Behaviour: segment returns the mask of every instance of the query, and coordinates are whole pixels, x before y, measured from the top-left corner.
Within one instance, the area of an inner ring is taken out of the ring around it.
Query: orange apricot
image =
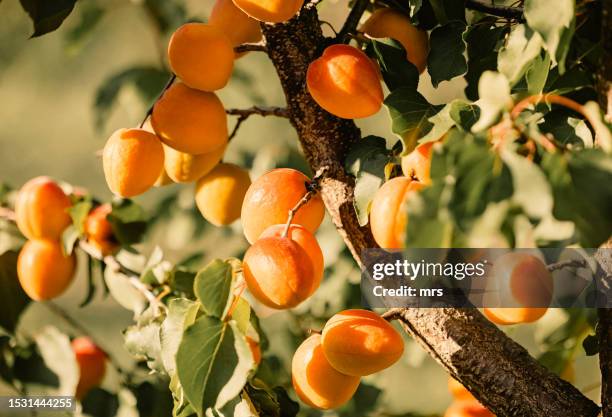
[[[469,390],[462,384],[458,381],[452,377],[448,377],[448,389],[452,396],[457,400],[473,400],[475,399]]]
[[[548,308],[530,308],[526,307],[512,308],[494,308],[490,307],[483,309],[485,316],[494,323],[501,325],[510,325],[522,323],[529,323],[534,322],[541,318],[546,312]]]
[[[260,25],[258,21],[249,16],[237,7],[232,0],[216,0],[211,12],[208,22],[209,24],[218,28],[227,35],[234,47],[246,43],[255,43],[261,40],[262,36]]]
[[[79,369],[80,375],[75,395],[77,399],[83,399],[91,389],[100,385],[106,373],[106,355],[89,337],[78,337],[73,340],[71,344]]]
[[[333,368],[327,360],[322,348],[321,335],[313,334],[298,347],[292,359],[292,382],[297,395],[305,403],[311,407],[324,410],[338,407],[349,401],[356,391],[360,382],[360,377],[346,375]]]
[[[444,415],[444,417],[496,417],[489,410],[474,399],[475,400],[456,401],[449,406]]]
[[[304,250],[300,244],[289,237],[280,237],[272,236],[260,238],[247,250],[243,260],[243,272],[246,283],[252,295],[263,304],[269,307],[277,309],[287,309],[295,307],[311,295],[316,281],[314,265],[310,255]]]
[[[368,117],[378,112],[382,106],[383,98],[383,93],[377,68],[366,54],[354,47],[342,44],[337,44],[326,48],[322,56],[310,64],[307,73],[307,87],[309,92],[318,105],[330,113],[341,118],[352,119]]]
[[[326,324],[322,333],[322,344],[325,355],[330,364],[338,371],[348,375],[359,376],[365,376],[382,370],[392,365],[402,356],[404,349],[404,343],[400,334],[384,319],[372,311],[354,309],[343,311],[334,315]]]
[[[434,142],[427,142],[418,146],[411,152],[400,160],[403,173],[406,177],[416,180],[424,184],[430,184],[431,180],[430,172],[431,168],[432,150]]]
[[[220,163],[210,172],[199,180],[196,185],[195,200],[198,208],[205,219],[216,226],[229,225],[240,217],[240,208],[247,190],[251,184],[250,178],[248,172],[237,165],[225,163]]]
[[[105,145],[103,152],[103,167],[106,180],[109,188],[113,193],[122,197],[132,197],[143,193],[153,186],[163,169],[164,157],[162,145],[156,135],[141,129],[120,129],[113,133]]]
[[[310,179],[305,175],[297,170],[286,168],[279,168],[266,173],[255,181],[248,190],[243,203],[241,213],[241,220],[245,236],[249,243],[255,242],[264,230],[270,226],[287,222],[289,212],[302,198],[307,192],[306,185],[310,183]],[[323,201],[319,195],[315,195],[297,211],[293,219],[292,223],[301,225],[313,233],[317,230],[323,219],[325,212]]]
[[[165,171],[170,179],[176,183],[186,183],[195,181],[201,178],[210,172],[221,160],[227,147],[223,146],[208,153],[193,155],[187,153],[181,152],[164,145],[165,160],[164,161]]]
[[[396,177],[386,182],[377,192],[372,200],[370,212],[370,226],[375,240],[381,248],[392,249],[400,249],[404,247],[405,232],[408,224],[408,217],[406,211],[406,205],[411,195],[424,187],[424,184],[406,177]]]
[[[391,38],[397,40],[403,47],[406,51],[408,61],[415,65],[420,73],[424,71],[426,67],[429,50],[429,44],[427,32],[413,26],[408,16],[397,10],[389,8],[381,8],[374,11],[361,28],[360,30],[373,38]]]
[[[309,231],[301,225],[292,224],[288,230],[287,237],[299,245],[308,255],[313,264],[314,278],[310,295],[314,293],[322,281],[324,269],[324,260],[322,251],[313,233]],[[281,238],[287,225],[283,224],[270,226],[260,235],[260,239],[268,237],[274,237]]]
[[[233,0],[234,4],[244,12],[256,20],[264,22],[277,23],[283,22],[289,20],[299,12],[303,4],[303,0]]]
[[[60,242],[49,240],[37,240],[29,240],[21,250],[18,257],[17,267],[18,279],[23,289],[30,298],[36,301],[50,300],[59,296],[67,289],[72,282],[76,267],[76,258],[73,253],[70,257],[65,255]]]
[[[153,186],[156,187],[163,187],[167,185],[172,184],[174,183],[170,177],[168,175],[165,169],[164,168],[156,181]]]
[[[248,336],[246,338],[247,343],[252,354],[253,358],[255,364],[258,365],[261,363],[262,356],[261,349],[259,343],[252,338]]]
[[[195,155],[213,152],[226,145],[228,140],[227,117],[222,103],[215,94],[196,90],[189,87],[179,81],[168,88],[154,106],[151,118],[152,125],[156,133],[164,143],[173,149]]]
[[[15,214],[17,226],[23,235],[30,239],[40,238],[45,239],[59,239],[66,228],[71,224],[71,219],[67,209],[71,206],[71,200],[57,183],[47,177],[36,177],[24,184],[18,194],[15,205]]]
[[[107,217],[112,211],[112,206],[107,203],[94,208],[88,215],[84,227],[88,242],[98,249],[103,256],[110,255],[120,247],[115,237],[112,226]]]
[[[186,23],[180,27],[173,33],[168,46],[168,57],[170,66],[173,72],[189,87],[203,91],[215,91],[225,87],[231,76],[234,63],[234,49],[229,37],[218,27],[202,23]]]

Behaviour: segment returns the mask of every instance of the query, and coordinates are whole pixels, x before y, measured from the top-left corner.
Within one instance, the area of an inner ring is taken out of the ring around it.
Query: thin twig
[[[338,42],[344,43],[347,39],[348,35],[354,33],[356,30],[358,25],[370,2],[369,0],[356,0],[343,26],[338,34],[336,38]]]
[[[306,184],[307,191],[301,199],[297,203],[293,208],[288,211],[288,218],[285,227],[281,236],[283,237],[287,237],[289,231],[294,218],[298,210],[306,204],[319,190],[319,183],[322,173],[320,173],[314,177],[312,181]]]
[[[147,111],[143,119],[139,125],[139,129],[140,127],[142,129],[147,120],[151,115],[153,111],[154,107],[157,102],[170,87],[174,82],[176,79],[176,75],[174,74],[173,73],[153,103]]]
[[[554,263],[547,265],[548,272],[553,272],[561,269],[570,268],[574,269],[583,268],[587,267],[587,261],[584,259],[575,259],[571,260]]]
[[[519,21],[524,21],[523,9],[519,7],[511,7],[507,6],[495,5],[492,0],[466,0],[466,8],[482,12],[488,14],[492,15],[506,18]]]
[[[267,53],[268,51],[266,44],[264,42],[261,42],[257,43],[247,43],[239,45],[234,48],[234,52],[239,53],[250,52],[254,51]]]
[[[239,116],[233,129],[228,138],[228,141],[233,139],[237,134],[239,129],[243,122],[247,120],[250,116],[255,115],[259,115],[264,117],[269,116],[273,116],[285,118],[289,118],[289,113],[286,108],[278,107],[272,107],[255,106],[245,109],[226,109],[226,114],[235,116]]]

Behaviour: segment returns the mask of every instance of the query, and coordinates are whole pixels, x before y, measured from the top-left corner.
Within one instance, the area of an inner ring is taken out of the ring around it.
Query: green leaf
[[[176,28],[187,20],[186,11],[183,0],[176,0],[172,1],[162,0],[145,0],[142,4],[153,19],[161,32],[167,32]]]
[[[46,327],[35,336],[35,340],[45,364],[59,379],[59,386],[54,395],[73,396],[79,380],[79,369],[71,345],[69,337],[53,327]]]
[[[443,25],[451,21],[457,20],[458,21],[465,21],[465,1],[461,0],[428,0],[434,12],[436,18],[441,25]]]
[[[194,282],[196,275],[196,273],[187,270],[180,267],[171,272],[169,280],[169,284],[173,291],[174,292],[181,296],[190,299],[195,299],[194,288]]]
[[[596,135],[597,144],[608,154],[612,153],[612,132],[610,126],[604,120],[602,112],[599,106],[596,102],[590,101],[583,106],[584,111],[588,116]]]
[[[482,74],[487,70],[497,70],[498,50],[507,31],[507,26],[496,26],[494,18],[487,17],[477,22],[473,25],[469,26],[464,38],[467,44],[468,69],[465,78],[467,85],[465,89],[466,97],[471,100],[478,100],[478,84]]]
[[[572,35],[574,31],[575,21],[575,0],[526,0],[524,7],[524,15],[530,28],[534,30],[540,34],[544,41],[545,46],[553,61],[559,65],[560,72],[563,73],[565,66],[565,58],[568,52]]]
[[[299,404],[292,400],[287,393],[282,387],[276,387],[272,389],[260,380],[256,379],[246,385],[245,390],[251,402],[260,416],[281,417],[295,417],[299,411]]]
[[[156,371],[160,372],[164,371],[162,356],[161,335],[161,318],[153,315],[151,309],[149,309],[139,317],[137,323],[124,331],[124,337],[126,350],[135,357],[140,360],[146,360],[149,368]]]
[[[550,64],[551,62],[549,54],[545,53],[544,57],[540,56],[536,57],[528,69],[525,76],[528,89],[528,94],[533,95],[542,93],[544,91],[550,70]]]
[[[354,205],[360,225],[363,226],[368,223],[369,210],[371,202],[376,192],[385,180],[385,166],[391,161],[391,153],[386,147],[386,143],[385,139],[374,136],[369,136],[356,142],[349,150],[345,164],[347,171],[355,176]]]
[[[105,10],[95,1],[90,1],[79,2],[79,6],[77,9],[80,13],[80,20],[77,25],[71,28],[65,35],[65,40],[67,48],[72,52],[76,51],[82,47],[98,25],[104,15]]]
[[[458,21],[452,21],[433,30],[430,36],[430,52],[428,56],[427,68],[430,75],[433,86],[437,88],[440,82],[450,80],[455,77],[465,74],[468,68],[465,56],[466,45],[463,39],[466,28],[465,23]]]
[[[202,270],[198,272],[194,281],[194,293],[201,304],[204,312],[209,315],[219,318],[223,318],[226,314],[233,300],[232,287],[234,282],[235,274],[233,266],[230,262],[217,259],[211,262]]]
[[[499,71],[506,76],[511,86],[515,85],[524,75],[534,59],[540,55],[542,43],[542,39],[540,35],[524,24],[518,24],[511,31],[504,46],[500,50],[498,56],[498,67]]]
[[[368,50],[378,61],[384,81],[391,92],[402,87],[416,89],[419,81],[419,74],[417,68],[410,62],[406,58],[406,52],[399,42],[392,39],[386,39],[382,40],[372,40]]]
[[[419,140],[419,143],[423,143],[438,140],[453,127],[456,126],[465,131],[470,131],[474,123],[478,120],[480,113],[480,109],[475,105],[461,99],[455,99],[446,105],[437,113],[428,120],[433,126],[429,133]]]
[[[104,280],[111,295],[118,304],[125,308],[134,312],[134,314],[138,315],[144,311],[147,301],[143,294],[135,288],[130,282],[128,276],[116,271],[112,268],[107,267],[104,271]]]
[[[84,235],[85,231],[85,222],[89,213],[93,207],[93,203],[90,198],[84,198],[84,199],[73,204],[68,210],[68,212],[72,220],[72,223],[76,229],[80,236]]]
[[[113,201],[111,213],[107,216],[107,220],[111,223],[114,235],[121,245],[128,246],[140,242],[147,228],[147,217],[143,209],[131,200],[123,199]]]
[[[510,87],[507,78],[502,74],[490,71],[487,71],[482,74],[478,87],[480,99],[476,103],[481,111],[479,120],[472,128],[472,132],[478,132],[488,128],[497,121],[502,111],[510,107],[512,103],[512,99],[510,95]]]
[[[403,153],[411,152],[416,146],[417,140],[427,134],[432,127],[428,119],[438,111],[442,107],[432,105],[419,93],[415,90],[410,88],[401,88],[394,91],[386,98],[384,102],[389,111],[392,122],[392,131],[402,139],[403,145]]]
[[[23,312],[30,302],[29,298],[20,286],[17,275],[17,263],[18,253],[13,251],[8,251],[0,255],[0,300],[4,300],[0,304],[0,327],[10,333],[14,332],[22,312]]]
[[[195,320],[199,309],[198,303],[187,299],[177,298],[170,301],[168,305],[168,313],[162,324],[160,336],[162,361],[166,371],[171,377],[175,375],[176,367],[176,356],[185,328],[192,324]]]
[[[247,381],[248,375],[253,365],[253,359],[244,335],[240,333],[234,322],[223,322],[216,318],[203,315],[185,330],[176,357],[177,374],[184,391],[185,395],[199,416],[203,416],[205,410],[211,408],[221,408],[240,393]]]
[[[76,0],[20,0],[21,5],[28,14],[33,22],[34,26],[34,32],[30,37],[37,37],[56,30],[70,14],[74,7]]]

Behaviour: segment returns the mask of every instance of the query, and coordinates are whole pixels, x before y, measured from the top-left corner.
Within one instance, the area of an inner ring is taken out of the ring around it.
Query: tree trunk
[[[589,417],[598,415],[599,408],[570,384],[562,380],[537,363],[526,351],[483,317],[477,310],[439,309],[400,309],[391,311],[406,330],[451,374],[470,389],[478,399],[498,416],[567,417]],[[361,265],[361,250],[377,247],[368,228],[359,226],[353,207],[354,180],[345,171],[343,165],[347,150],[361,135],[352,121],[337,118],[322,110],[312,99],[306,90],[306,73],[309,63],[318,57],[329,42],[322,34],[315,5],[311,3],[304,6],[299,16],[284,24],[262,25],[270,57],[277,71],[285,94],[291,122],[295,127],[306,158],[314,172],[322,175],[321,193],[330,216],[357,262]]]

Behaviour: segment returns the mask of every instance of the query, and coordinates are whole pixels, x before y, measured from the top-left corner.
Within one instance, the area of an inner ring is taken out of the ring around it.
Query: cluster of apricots
[[[295,352],[292,362],[292,378],[294,389],[301,400],[309,406],[320,409],[329,409],[338,407],[350,400],[359,386],[360,378],[380,371],[394,364],[403,355],[404,345],[401,335],[384,319],[372,311],[362,310],[345,310],[333,316],[326,324],[321,334],[314,334],[304,341]]]
[[[495,417],[493,413],[492,413],[486,408],[459,382],[453,378],[449,376],[448,384],[448,388],[453,398],[453,402],[446,410],[444,417]]]
[[[37,301],[53,299],[64,293],[73,280],[77,264],[75,254],[67,255],[61,242],[62,234],[72,222],[68,210],[72,205],[72,201],[59,184],[47,177],[36,177],[23,185],[18,194],[15,205],[15,215],[18,228],[28,241],[21,250],[18,259],[17,272],[21,286],[30,298]],[[107,218],[111,210],[110,205],[102,205],[93,209],[87,216],[84,226],[86,236],[89,243],[100,251],[103,256],[109,254],[118,248],[111,225]]]
[[[71,344],[79,370],[79,377],[78,384],[76,388],[75,397],[81,401],[91,389],[100,385],[106,373],[106,353],[101,349],[88,337],[79,337],[72,340]]]
[[[372,60],[361,50],[353,46],[342,44],[335,44],[325,49],[321,57],[310,64],[307,74],[307,88],[316,103],[330,113],[341,118],[352,119],[369,117],[379,111],[383,102],[383,92],[381,84],[381,74],[377,63]],[[408,60],[422,73],[426,66],[429,44],[427,32],[413,26],[408,17],[401,12],[388,8],[381,8],[374,11],[359,31],[372,38],[392,38],[398,41],[406,51]]]

